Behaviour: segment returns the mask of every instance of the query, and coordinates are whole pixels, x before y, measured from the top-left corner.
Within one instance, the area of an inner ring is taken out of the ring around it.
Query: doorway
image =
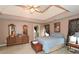
[[[38,37],[40,36],[40,26],[39,25],[35,25],[34,28],[34,40]]]

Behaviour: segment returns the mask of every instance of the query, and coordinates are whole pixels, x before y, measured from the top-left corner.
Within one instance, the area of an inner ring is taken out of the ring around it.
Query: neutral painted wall
[[[6,44],[6,39],[8,35],[8,25],[11,24],[15,24],[16,26],[16,28],[17,32],[22,33],[22,26],[26,24],[27,26],[28,24],[28,31],[29,39],[30,41],[34,39],[34,35],[33,28],[35,24],[35,23],[26,22],[20,21],[13,20],[15,21],[11,20],[10,22],[10,20],[6,20],[0,19],[0,45],[5,44]],[[48,24],[50,24],[50,35],[53,31],[54,33],[54,23],[56,22],[60,22],[61,23],[60,27],[61,27],[60,31],[65,37],[66,38],[67,38],[68,28],[68,24],[69,20],[76,18],[79,18],[79,15],[77,15],[70,17],[66,18],[58,19],[60,20],[55,20],[51,22],[47,23]],[[40,33],[41,31],[40,36],[44,36],[44,31],[43,33],[44,29],[44,26],[45,24],[40,24]]]
[[[44,35],[45,30],[44,25],[46,24],[41,24],[40,27],[40,36],[43,37]]]
[[[50,33],[53,33],[54,31],[54,23],[56,22],[60,22],[61,23],[60,26],[60,33],[62,33],[65,37],[66,38],[67,38],[68,30],[68,24],[69,20],[76,19],[74,18],[79,18],[79,15],[77,15],[70,17],[66,18],[58,19],[60,20],[55,20],[49,23],[50,25]]]
[[[6,39],[8,35],[8,25],[11,24],[15,24],[16,26],[16,32],[22,33],[23,29],[22,31],[23,25],[25,25],[25,23],[28,27],[28,31],[29,39],[30,41],[34,39],[33,32],[33,27],[34,23],[31,23],[19,21],[15,21],[11,20],[12,21],[8,20],[4,20],[0,19],[0,45],[5,44],[6,44]]]

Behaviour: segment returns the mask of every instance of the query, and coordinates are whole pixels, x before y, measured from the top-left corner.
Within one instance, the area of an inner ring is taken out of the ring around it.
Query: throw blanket
[[[43,45],[43,49],[45,53],[49,53],[49,49],[51,48],[55,48],[54,47],[60,44],[64,44],[64,37],[53,37],[49,36],[51,37],[40,37],[36,39]]]

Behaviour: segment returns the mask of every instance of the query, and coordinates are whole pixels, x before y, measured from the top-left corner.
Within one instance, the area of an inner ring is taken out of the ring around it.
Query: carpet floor
[[[18,45],[5,47],[0,47],[0,54],[36,54],[34,50],[32,49],[30,44],[21,44],[23,45]],[[51,54],[73,54],[66,49],[68,48],[63,47],[65,48],[62,48],[50,53]],[[39,54],[44,54],[43,50],[42,52],[36,53]]]

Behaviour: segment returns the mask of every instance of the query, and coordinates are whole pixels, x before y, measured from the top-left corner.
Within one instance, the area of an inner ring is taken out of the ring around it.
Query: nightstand
[[[31,46],[35,51],[37,53],[42,51],[42,44],[41,44],[37,41],[31,41]]]

